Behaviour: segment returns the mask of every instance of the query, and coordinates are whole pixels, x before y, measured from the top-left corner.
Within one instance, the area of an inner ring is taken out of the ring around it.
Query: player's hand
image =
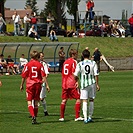
[[[2,86],[2,82],[0,80],[0,86]]]
[[[75,83],[76,88],[80,87],[79,86],[78,82]]]
[[[98,84],[95,86],[97,87],[97,91],[100,91],[100,88]]]
[[[47,87],[46,87],[48,92],[50,92],[50,89],[48,85]]]
[[[22,84],[20,87],[20,91],[23,91],[24,89]]]

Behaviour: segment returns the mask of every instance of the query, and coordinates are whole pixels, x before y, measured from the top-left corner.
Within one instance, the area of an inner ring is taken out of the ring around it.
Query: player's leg
[[[90,98],[89,101],[89,112],[88,121],[92,122],[90,121],[92,121],[92,117],[94,110],[94,99]]]
[[[77,121],[84,120],[82,119],[84,118],[80,117],[80,113],[81,103],[79,89],[77,88],[73,89],[71,89],[70,96],[70,98],[76,99],[75,108],[75,121]]]
[[[33,104],[34,108],[33,110],[34,112],[34,116],[32,116],[32,124],[37,124],[36,119],[38,112],[38,104],[40,100],[41,84],[39,82],[38,84],[34,84],[32,87],[32,91],[31,89],[32,93],[32,100],[34,100],[34,104],[33,102],[34,106]]]
[[[69,89],[62,89],[62,101],[60,105],[60,117],[59,121],[64,121],[64,115],[66,106],[67,100],[69,97],[68,98],[68,93]]]
[[[80,107],[81,103],[80,105],[81,101],[80,99],[77,99],[75,105],[75,122],[76,120],[76,119],[80,118]]]
[[[87,110],[88,106],[87,100],[83,100],[83,105],[82,106],[84,107],[82,107],[84,118],[84,122],[85,124],[88,123],[88,119],[87,112],[88,108]]]
[[[44,115],[47,116],[49,115],[47,110],[47,106],[46,101],[44,98],[40,100],[44,110]]]
[[[85,124],[88,123],[88,92],[89,88],[87,87],[83,89],[80,91],[80,99],[82,99],[82,109],[84,117],[84,122]]]
[[[96,95],[96,84],[92,84],[92,85],[88,87],[90,87],[89,92],[89,111],[88,122],[92,122],[92,117],[94,110],[94,99]]]
[[[67,101],[67,99],[63,99],[60,106],[60,117],[59,121],[64,121],[64,115]]]
[[[46,88],[44,83],[41,90],[40,97],[41,104],[43,107],[44,111],[44,115],[47,116],[49,115],[47,109],[47,104],[45,99],[46,95]]]

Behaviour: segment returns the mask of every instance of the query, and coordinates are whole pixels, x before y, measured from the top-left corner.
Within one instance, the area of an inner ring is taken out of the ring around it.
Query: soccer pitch
[[[51,73],[48,78],[49,84],[51,89],[50,93],[47,93],[47,97],[46,99],[48,108],[49,116],[44,117],[43,112],[43,108],[39,105],[39,113],[37,119],[37,121],[40,123],[36,125],[31,125],[31,118],[28,118],[29,115],[26,101],[25,92],[20,92],[19,88],[21,80],[21,75],[5,76],[1,76],[0,79],[3,83],[3,85],[0,89],[0,132],[3,133],[133,133],[133,71],[117,71],[115,72],[101,72],[99,78],[99,82],[101,89],[96,95],[94,113],[93,118],[94,122],[92,123],[85,124],[81,121],[75,122],[74,119],[74,108],[75,100],[69,100],[66,107],[65,118],[65,122],[59,122],[58,120],[60,116],[61,89],[61,74],[57,73]],[[81,116],[83,116],[82,113],[82,108],[81,111]]]

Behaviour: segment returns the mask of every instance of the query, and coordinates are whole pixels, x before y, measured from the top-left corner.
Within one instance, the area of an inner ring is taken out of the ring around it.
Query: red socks
[[[28,108],[29,111],[31,116],[34,117],[35,116],[33,106],[31,105],[29,105]]]
[[[66,104],[62,103],[64,104],[61,103],[60,108],[60,118],[64,118],[64,115]]]
[[[75,104],[75,118],[79,118],[80,116],[80,102],[79,102]]]

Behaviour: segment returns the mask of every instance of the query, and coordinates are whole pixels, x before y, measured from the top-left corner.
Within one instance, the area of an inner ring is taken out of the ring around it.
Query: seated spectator
[[[41,40],[40,36],[35,29],[35,26],[33,24],[28,33],[28,36],[34,38],[36,40]]]
[[[53,41],[58,41],[56,34],[56,32],[52,29],[50,32],[50,40]]]
[[[1,74],[3,74],[3,68],[7,68],[7,64],[5,58],[4,60],[4,55],[2,53],[0,56],[0,66]]]
[[[26,55],[22,54],[20,58],[20,68],[24,68],[24,67],[28,62],[28,61],[24,56]]]
[[[67,32],[67,36],[69,37],[73,37],[74,30],[71,30]]]
[[[117,21],[117,29],[118,29],[120,33],[120,37],[125,38],[125,29],[120,21]]]
[[[12,60],[11,56],[10,54],[6,60],[7,64],[7,71],[10,75],[11,73],[10,72],[10,68],[14,74],[17,74],[15,70],[16,69],[19,75],[20,71],[19,70],[19,64],[15,64],[13,58]],[[15,69],[14,70],[14,68],[15,68]]]

